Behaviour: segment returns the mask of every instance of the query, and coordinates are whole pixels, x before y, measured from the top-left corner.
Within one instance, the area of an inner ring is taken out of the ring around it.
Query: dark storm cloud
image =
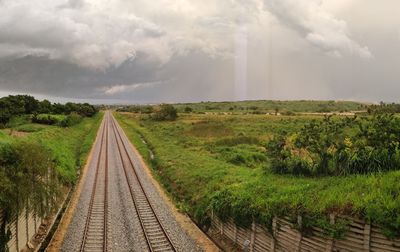
[[[209,0],[202,1],[136,0],[132,1],[82,0],[30,0],[0,0],[0,91],[2,95],[12,92],[31,93],[57,97],[104,99],[138,102],[186,101],[248,99],[328,99],[395,100],[400,89],[397,83],[400,78],[397,68],[400,63],[400,17],[394,13],[400,6],[400,2],[393,0],[375,1],[353,0]]]
[[[148,60],[146,56],[139,53],[134,60],[128,60],[117,67],[111,67],[103,72],[82,68],[73,64],[51,59],[44,56],[27,56],[16,59],[0,59],[0,75],[1,91],[8,90],[14,92],[24,92],[28,89],[33,93],[57,96],[61,94],[65,97],[76,98],[105,99],[119,99],[123,101],[141,102],[174,101],[184,101],[193,100],[187,95],[195,93],[198,100],[205,99],[232,98],[231,93],[226,91],[224,95],[215,92],[215,77],[219,71],[226,71],[226,67],[221,65],[219,60],[212,59],[203,53],[199,53],[175,58],[161,67]],[[228,84],[222,80],[219,84],[221,88]],[[183,86],[182,83],[189,83]]]

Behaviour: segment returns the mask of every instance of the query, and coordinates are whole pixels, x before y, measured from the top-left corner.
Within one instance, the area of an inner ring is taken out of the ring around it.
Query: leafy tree
[[[22,114],[30,114],[38,112],[39,108],[39,101],[34,98],[34,97],[26,95],[22,95],[24,96],[16,96],[20,99],[24,101],[24,113]]]
[[[63,114],[67,111],[66,110],[64,105],[59,103],[56,103],[52,105],[51,113],[52,112],[54,114]]]
[[[57,173],[49,151],[42,145],[35,142],[14,142],[11,144],[4,144],[0,146],[0,207],[3,211],[3,222],[0,227],[0,248],[2,252],[7,249],[6,244],[10,237],[9,231],[6,226],[12,216],[19,213],[23,209],[43,217],[55,209],[55,199],[59,196],[60,188],[57,181]]]
[[[8,123],[8,122],[12,116],[12,114],[10,110],[11,105],[9,101],[6,99],[0,99],[0,124],[4,126],[4,125]]]
[[[39,103],[39,113],[41,113],[46,114],[51,113],[52,109],[52,105],[48,100],[44,100],[40,102]]]

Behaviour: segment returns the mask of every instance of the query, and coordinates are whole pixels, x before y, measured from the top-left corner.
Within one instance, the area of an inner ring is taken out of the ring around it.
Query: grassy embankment
[[[64,128],[57,126],[52,126],[33,123],[30,122],[30,116],[21,116],[13,118],[7,126],[8,128],[0,130],[0,144],[2,143],[17,141],[22,141],[37,142],[43,145],[50,150],[53,160],[56,164],[56,168],[60,175],[64,183],[74,183],[76,179],[78,169],[82,166],[87,156],[94,141],[103,113],[99,113],[92,118],[85,118],[78,124],[71,127]]]
[[[328,215],[330,213],[359,217],[384,227],[388,236],[399,236],[400,224],[400,171],[363,175],[351,175],[344,177],[319,177],[315,178],[273,174],[268,168],[265,145],[270,137],[283,131],[294,132],[298,130],[312,118],[322,118],[317,116],[294,116],[230,115],[204,115],[182,114],[176,122],[158,122],[140,119],[140,115],[128,114],[115,114],[129,137],[153,169],[155,174],[167,190],[174,198],[178,206],[204,224],[209,221],[208,214],[212,211],[222,218],[232,217],[238,224],[247,225],[254,219],[270,228],[272,216],[287,216],[295,218],[298,214],[303,216],[303,230],[312,224],[325,228],[327,235],[340,236],[346,228],[343,221],[333,226],[329,224]],[[155,159],[151,160],[148,149],[150,147],[155,154]],[[140,136],[148,142],[147,146],[142,142]]]

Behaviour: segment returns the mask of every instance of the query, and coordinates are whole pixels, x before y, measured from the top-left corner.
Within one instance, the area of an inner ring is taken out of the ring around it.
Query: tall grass
[[[312,119],[322,120],[324,118],[315,116],[305,117],[301,116],[289,117],[263,116],[256,115],[220,116],[201,115],[195,114],[182,116],[175,122],[160,122],[142,121],[137,117],[127,114],[116,114],[116,118],[152,168],[156,176],[181,208],[207,227],[211,212],[223,218],[233,218],[239,225],[247,225],[254,220],[270,228],[273,216],[295,216],[299,214],[304,216],[304,226],[315,225],[337,231],[329,233],[338,236],[337,230],[343,230],[341,224],[334,228],[329,226],[329,213],[342,214],[359,217],[384,227],[387,235],[391,237],[400,236],[400,195],[400,171],[391,171],[377,174],[351,175],[344,177],[319,177],[315,178],[299,176],[274,174],[267,168],[271,164],[264,160],[254,161],[250,169],[246,162],[231,163],[228,158],[229,154],[239,154],[244,156],[248,154],[265,153],[264,145],[274,135],[283,131],[294,133],[299,130]],[[202,121],[210,121],[206,125],[216,125],[230,129],[229,135],[222,131],[222,135],[212,134],[190,134],[195,126],[202,133]],[[147,147],[141,142],[139,134],[143,136],[150,145],[155,154],[156,162],[150,160]],[[243,144],[239,142],[243,140],[226,140],[244,136],[257,138],[259,143],[251,141]]]

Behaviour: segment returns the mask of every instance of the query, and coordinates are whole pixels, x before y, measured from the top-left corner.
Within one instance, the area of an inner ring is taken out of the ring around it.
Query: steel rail
[[[134,205],[139,218],[139,221],[141,225],[144,235],[146,239],[147,245],[150,251],[177,251],[174,245],[156,213],[143,186],[135,169],[135,167],[124,142],[115,120],[111,114],[111,122],[121,160],[124,170],[125,176]],[[123,150],[128,158],[131,167],[133,172],[134,177],[137,183],[129,181],[128,176],[127,168],[124,163],[124,159],[122,154],[121,145]],[[143,193],[144,201],[137,199],[142,195],[134,195],[133,185],[139,185],[139,192]],[[146,226],[145,221],[149,222],[152,218],[157,225],[150,228]],[[158,231],[162,232],[161,236],[155,237],[154,232]],[[164,243],[164,247],[157,247],[154,245],[160,244]],[[165,241],[162,241],[163,237]],[[120,145],[119,140],[121,143]]]
[[[84,231],[80,248],[81,252],[88,250],[86,248],[89,238],[92,217],[94,216],[93,208],[96,198],[96,193],[100,193],[97,189],[99,177],[99,172],[101,168],[101,159],[104,146],[104,137],[105,139],[105,168],[104,186],[103,207],[103,227],[102,234],[103,238],[102,245],[102,251],[108,251],[108,239],[107,235],[108,223],[108,156],[107,158],[108,150],[108,135],[109,121],[109,117],[106,113],[104,120],[100,145],[100,149],[96,166],[95,176],[92,189],[90,202],[89,204],[88,213],[86,218]]]

